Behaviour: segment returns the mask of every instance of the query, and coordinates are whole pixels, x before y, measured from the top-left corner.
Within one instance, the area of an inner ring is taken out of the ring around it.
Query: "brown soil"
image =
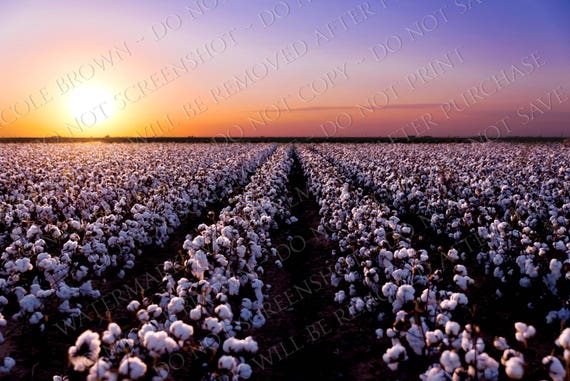
[[[280,229],[279,235],[273,241],[283,259],[283,269],[268,265],[265,280],[272,285],[266,304],[267,324],[253,332],[261,350],[250,362],[254,370],[253,380],[355,380],[390,379],[395,376],[386,367],[381,358],[386,346],[374,336],[375,323],[373,318],[365,316],[351,318],[347,310],[334,302],[335,289],[330,283],[330,275],[334,267],[335,259],[331,252],[338,246],[316,230],[320,220],[318,203],[308,192],[306,181],[297,161],[291,176],[290,186],[293,197],[292,214],[300,220],[296,224]],[[287,236],[294,237],[291,242],[286,241]]]

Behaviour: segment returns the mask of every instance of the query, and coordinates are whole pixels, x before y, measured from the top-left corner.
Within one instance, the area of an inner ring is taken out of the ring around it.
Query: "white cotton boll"
[[[338,303],[342,303],[345,299],[346,298],[346,294],[344,290],[341,290],[335,293],[334,301]]]
[[[194,330],[192,326],[184,323],[184,322],[178,320],[171,324],[169,328],[170,333],[175,337],[180,340],[185,341],[189,339],[193,334]]]
[[[223,327],[220,323],[218,319],[213,317],[207,317],[204,321],[202,328],[212,332],[212,333],[217,334],[222,331]]]
[[[444,367],[445,371],[449,373],[453,373],[456,369],[461,367],[461,361],[459,356],[456,352],[448,350],[445,350],[442,354],[440,358],[440,362],[443,367]]]
[[[444,370],[440,367],[436,365],[431,366],[426,372],[420,375],[420,379],[423,381],[444,381],[448,380],[447,376]]]
[[[458,301],[445,299],[440,304],[440,308],[442,308],[444,310],[452,311],[456,309],[457,305],[457,302]]]
[[[250,365],[244,363],[240,363],[237,367],[237,372],[236,372],[239,377],[244,379],[248,379],[250,378],[252,374],[252,370]]]
[[[532,283],[531,284],[531,279],[527,277],[524,277],[520,279],[519,282],[520,287],[524,288],[528,288],[530,287]]]
[[[377,339],[381,339],[384,335],[384,330],[381,328],[379,328],[375,330],[375,332]]]
[[[0,369],[0,375],[7,374],[9,374],[14,366],[16,365],[16,361],[12,358],[7,356],[3,360],[2,366],[1,364]]]
[[[202,307],[203,306],[199,305],[194,308],[190,310],[190,318],[195,321],[200,320],[202,313]]]
[[[228,297],[225,293],[221,292],[220,291],[217,295],[216,293],[216,300],[217,300],[222,303],[227,303]]]
[[[124,357],[119,366],[119,373],[128,377],[131,379],[135,380],[143,377],[147,370],[147,366],[142,360],[137,357]]]
[[[147,307],[147,311],[149,315],[156,318],[160,316],[162,313],[162,308],[159,306],[155,304],[152,304]]]
[[[502,279],[504,276],[504,272],[500,267],[496,267],[493,272],[493,276],[498,279]]]
[[[87,377],[87,381],[99,381],[104,379],[111,381],[116,381],[116,375],[111,375],[108,372],[111,367],[111,364],[103,359],[98,359],[94,365],[90,368],[89,373]],[[57,380],[54,376],[53,381]]]
[[[450,314],[447,312],[443,312],[445,313],[439,313],[436,317],[436,324],[439,326],[445,326],[448,321],[450,321]]]
[[[238,278],[236,277],[232,277],[228,279],[228,291],[229,295],[238,295],[239,293],[240,286],[240,282]]]
[[[222,304],[224,305],[219,305],[215,308],[214,312],[223,320],[230,320],[233,318],[233,314],[231,310],[231,306],[228,304]]]
[[[169,302],[167,306],[168,312],[171,315],[173,315],[183,311],[184,310],[185,302],[183,298],[179,297],[173,297]]]
[[[458,260],[459,260],[459,255],[457,250],[455,249],[450,249],[447,254],[447,258],[451,261],[454,262]]]
[[[245,255],[247,250],[245,246],[241,245],[239,245],[236,249],[236,251],[238,255],[238,257],[243,258]]]
[[[516,332],[515,336],[517,341],[521,342],[525,342],[527,340],[531,338],[536,334],[536,330],[532,325],[528,325],[524,323],[520,322],[516,322],[515,325]]]
[[[509,378],[517,380],[521,379],[524,375],[524,362],[522,358],[515,356],[506,361],[505,366],[505,372]]]
[[[438,344],[443,340],[444,336],[443,332],[441,330],[437,329],[434,331],[430,331],[426,332],[426,343],[428,346],[432,346]]]
[[[256,341],[250,336],[249,336],[242,340],[240,340],[232,337],[225,340],[222,347],[226,353],[235,352],[237,353],[242,352],[256,353],[258,350],[258,345]]]
[[[396,344],[387,350],[386,353],[382,356],[383,360],[388,366],[392,370],[394,371],[398,369],[398,362],[407,360],[407,354],[405,348],[400,344]]]
[[[95,333],[90,330],[87,330],[80,335],[77,339],[74,346],[70,347],[68,351],[68,356],[70,361],[74,367],[74,370],[81,372],[92,366],[98,358],[100,351],[100,347],[101,343],[99,339],[99,334]]]
[[[30,324],[34,325],[38,324],[42,320],[44,316],[41,312],[37,311],[32,314],[32,315],[29,319]]]
[[[232,371],[233,370],[237,367],[238,363],[237,359],[232,356],[225,355],[221,356],[218,362],[218,368],[220,369],[224,369]]]
[[[413,287],[410,285],[403,285],[398,288],[396,295],[397,300],[400,301],[401,305],[404,305],[405,303],[414,299],[414,295],[415,291]],[[400,308],[399,306],[396,310]]]
[[[564,381],[566,375],[566,371],[563,365],[560,360],[556,357],[552,356],[547,356],[542,359],[542,364],[548,367],[549,375],[553,381]]]
[[[127,306],[127,310],[133,312],[139,309],[140,307],[140,302],[136,301],[137,300],[132,300]]]
[[[254,317],[252,323],[253,327],[256,328],[260,328],[265,324],[266,320],[262,313],[259,310]]]
[[[421,355],[424,347],[425,347],[425,341],[421,330],[419,326],[413,323],[406,333],[406,339],[408,343],[412,349],[417,355]]]
[[[556,344],[566,350],[570,350],[570,328],[565,328],[555,342]]]
[[[109,323],[107,330],[103,333],[102,337],[102,341],[107,344],[111,344],[115,342],[116,340],[120,338],[122,332],[120,327],[118,324],[114,323]]]
[[[163,268],[165,272],[168,272],[174,269],[174,266],[172,262],[170,261],[165,261],[163,264]]]
[[[468,301],[468,299],[466,295],[462,293],[453,293],[450,298],[452,301],[456,301],[459,305],[467,305]]]
[[[494,347],[498,350],[503,351],[510,348],[505,338],[503,337],[496,337],[493,343]]]
[[[31,313],[33,312],[41,306],[41,301],[33,295],[29,294],[27,295],[26,295],[20,299],[19,304],[22,310],[26,312]]]
[[[456,274],[455,276],[454,274],[453,280],[461,289],[462,290],[467,290],[468,286],[474,284],[474,280],[470,277],[468,276],[464,276]]]
[[[148,310],[142,309],[137,312],[137,316],[138,320],[142,322],[146,322],[148,321],[150,317],[147,311]]]
[[[178,349],[178,345],[173,339],[169,337],[167,333],[163,331],[157,332],[149,331],[144,334],[143,340],[143,344],[150,352],[152,356],[161,355],[167,353],[171,353]]]
[[[21,273],[24,273],[33,269],[33,265],[31,263],[29,258],[25,257],[26,258],[20,258],[15,261],[15,270]]]
[[[558,261],[558,260],[554,258],[550,260],[549,267],[549,268],[554,279],[557,280],[561,277],[561,270],[563,266],[562,262]]]
[[[460,329],[460,325],[456,322],[450,320],[445,323],[445,333],[449,336],[457,337],[459,334]]]
[[[382,292],[385,297],[389,298],[389,299],[394,297],[396,294],[398,290],[398,288],[395,284],[391,282],[388,282],[382,286]]]
[[[252,315],[252,314],[251,310],[244,308],[242,308],[240,312],[240,318],[245,321],[249,321],[251,319]]]
[[[459,275],[463,275],[464,276],[468,274],[467,271],[466,267],[463,265],[456,265],[454,268],[454,272]]]

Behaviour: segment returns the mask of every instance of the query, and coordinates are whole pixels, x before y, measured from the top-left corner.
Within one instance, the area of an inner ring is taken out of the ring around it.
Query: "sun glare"
[[[68,103],[68,108],[74,119],[80,120],[84,124],[88,124],[93,125],[102,123],[114,115],[113,97],[112,93],[103,87],[96,85],[86,85],[75,89],[70,93]]]

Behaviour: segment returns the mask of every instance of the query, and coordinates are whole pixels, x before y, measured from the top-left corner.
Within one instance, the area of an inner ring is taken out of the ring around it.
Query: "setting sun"
[[[112,93],[102,86],[94,85],[85,85],[75,89],[69,94],[69,98],[67,104],[69,111],[73,118],[85,125],[93,126],[101,123],[112,117],[115,111]]]

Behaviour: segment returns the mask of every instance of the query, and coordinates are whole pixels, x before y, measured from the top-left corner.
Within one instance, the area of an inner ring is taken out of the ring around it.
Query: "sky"
[[[185,137],[308,136],[331,137],[360,136],[477,136],[489,138],[516,136],[569,136],[570,94],[570,3],[566,0],[415,0],[341,0],[248,0],[120,1],[9,0],[0,2],[2,55],[0,77],[0,137]]]

